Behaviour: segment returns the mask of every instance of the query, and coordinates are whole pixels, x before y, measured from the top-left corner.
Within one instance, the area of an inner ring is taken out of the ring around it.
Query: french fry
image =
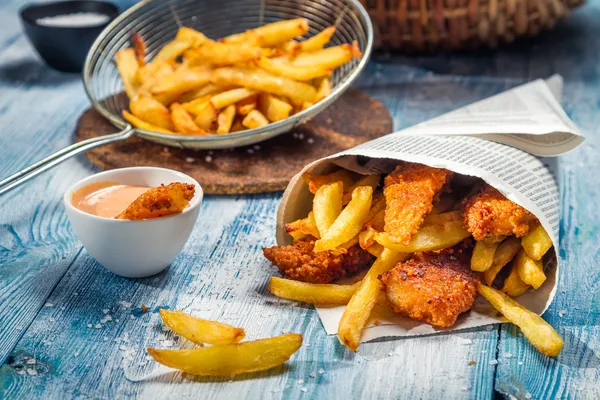
[[[373,200],[371,209],[369,213],[368,219],[366,224],[383,228],[380,223],[384,223],[384,214],[386,205],[385,198],[380,192],[375,192],[373,196]]]
[[[319,84],[318,86],[317,93],[316,102],[318,102],[329,96],[331,94],[332,88],[331,80],[328,77],[321,79]]]
[[[489,243],[485,241],[476,241],[473,251],[471,262],[471,270],[479,272],[483,272],[489,269],[492,265],[494,259],[494,255],[500,243],[499,242],[493,243]]]
[[[538,260],[534,260],[528,256],[524,249],[521,249],[517,255],[515,261],[515,265],[518,270],[519,277],[527,284],[532,286],[534,289],[538,289],[543,284],[546,279],[543,269],[542,261]]]
[[[366,229],[362,230],[359,234],[359,244],[361,248],[366,250],[374,244],[375,244],[375,235],[379,232],[372,227],[373,226],[368,226]]]
[[[162,350],[150,348],[146,349],[150,356],[163,365],[181,370],[189,374],[205,376],[233,376],[239,374],[267,370],[285,363],[300,347],[302,343],[302,336],[298,334],[287,334],[276,337],[235,344],[222,345],[185,350]]]
[[[211,41],[206,41],[201,46],[189,49],[185,52],[185,56],[192,66],[210,64],[220,66],[231,65],[239,63],[243,63],[249,61],[255,61],[261,59],[261,52],[260,48],[244,45],[223,43]]]
[[[222,134],[229,133],[236,113],[236,106],[233,104],[228,105],[218,116],[217,121],[217,133]]]
[[[132,114],[141,119],[151,124],[170,131],[174,130],[169,111],[166,107],[151,96],[140,94],[136,94],[130,102],[130,109]]]
[[[210,40],[202,33],[194,29],[187,27],[180,27],[175,39],[179,41],[191,43],[191,47],[192,46],[196,47],[201,45],[205,42]]]
[[[324,237],[328,230],[338,217],[340,215],[342,208],[342,201],[343,185],[341,181],[321,185],[315,194],[313,201],[313,210],[315,221],[315,223],[319,233],[319,238]]]
[[[325,284],[314,284],[275,277],[271,277],[268,288],[271,293],[278,297],[286,299],[304,302],[317,305],[338,305],[347,304],[360,283],[351,285]]]
[[[373,189],[369,186],[362,186],[354,189],[352,199],[346,207],[344,208],[325,234],[322,234],[320,239],[315,242],[314,252],[318,252],[332,250],[351,239],[359,233],[367,219],[371,206]]]
[[[238,343],[245,337],[245,333],[244,329],[221,323],[214,321],[197,318],[178,310],[172,311],[164,309],[160,309],[160,313],[163,323],[176,333],[181,336],[197,344],[206,344],[221,345],[225,344]]]
[[[265,116],[257,110],[255,109],[248,113],[242,121],[242,125],[250,129],[256,128],[268,125],[270,123]]]
[[[154,61],[139,68],[136,75],[136,80],[142,91],[149,91],[154,83],[159,80],[169,75],[174,72],[172,65],[166,62]]]
[[[311,52],[323,49],[327,44],[335,33],[336,29],[335,26],[331,26],[326,28],[320,32],[309,38],[303,41],[299,42],[296,51]]]
[[[424,219],[423,226],[444,224],[448,222],[455,222],[463,220],[462,211],[449,211],[443,213],[435,214],[431,213]]]
[[[169,134],[174,134],[174,132],[151,124],[143,120],[142,120],[125,110],[123,109],[122,114],[125,120],[129,122],[130,124],[136,128],[142,129],[144,130],[162,133]]]
[[[179,39],[176,39],[164,45],[153,59],[152,62],[173,62],[187,50],[193,45],[192,41]]]
[[[228,89],[220,86],[215,85],[211,83],[207,84],[194,90],[188,91],[182,94],[179,100],[183,103],[193,101],[200,98],[205,98],[205,100],[209,100],[205,96],[215,95]]]
[[[217,109],[221,109],[245,99],[249,97],[254,96],[257,92],[254,90],[243,88],[238,88],[222,92],[212,97],[210,101]]]
[[[253,110],[257,108],[258,102],[258,97],[257,95],[253,95],[236,103],[236,111],[238,115],[243,116],[247,115],[248,114]]]
[[[316,89],[309,84],[273,75],[261,70],[230,67],[225,67],[214,70],[213,75],[213,83],[220,85],[227,85],[245,87],[266,92],[277,95],[286,97],[299,104],[305,101],[314,101],[316,97]]]
[[[367,251],[372,255],[376,257],[380,257],[382,253],[385,248],[379,244],[377,243],[373,243],[372,245],[365,249]]]
[[[259,110],[266,116],[269,121],[274,122],[287,118],[290,114],[293,108],[290,104],[284,101],[279,99],[272,95],[268,93],[261,93],[259,96]]]
[[[383,246],[399,252],[411,253],[423,251],[433,251],[451,247],[459,243],[466,238],[470,236],[470,233],[464,229],[462,221],[451,221],[444,224],[425,225],[420,228],[411,240],[408,245],[399,244],[391,240],[387,233],[384,232],[375,234],[375,240]]]
[[[313,52],[301,53],[296,56],[292,61],[291,64],[297,67],[308,67],[318,65],[322,68],[330,70],[334,69],[352,60],[356,53],[355,54],[356,49],[349,44],[340,45]]]
[[[218,115],[218,110],[214,107],[210,101],[206,101],[203,105],[195,108],[194,110],[196,117],[194,121],[199,128],[209,131],[213,129],[217,121]]]
[[[302,219],[287,223],[284,227],[287,233],[288,233],[296,240],[300,239],[306,235],[310,235],[318,239],[320,236],[315,220],[313,211],[310,211],[307,218]]]
[[[365,276],[361,281],[358,287],[348,303],[339,323],[338,334],[341,342],[352,351],[356,351],[359,345],[361,336],[381,289],[381,285],[378,276],[388,271],[401,261],[409,257],[407,254],[399,253],[389,249],[384,249],[380,256],[371,267]]]
[[[196,89],[205,85],[211,80],[211,70],[205,67],[194,67],[190,68],[186,67],[180,67],[173,73],[157,82],[151,89],[151,94],[168,94],[175,93],[179,94],[187,91]]]
[[[513,236],[506,238],[496,249],[491,267],[484,272],[484,277],[487,285],[491,286],[500,270],[513,259],[521,247],[521,243],[519,239]]]
[[[242,131],[246,128],[242,125],[242,120],[237,118],[235,118],[231,128],[230,132],[235,132]]]
[[[309,189],[311,193],[316,194],[317,190],[323,185],[339,181],[343,183],[343,187],[350,187],[354,182],[357,175],[347,170],[341,169],[334,172],[324,175],[319,176],[315,176],[309,173],[303,174],[303,179],[308,185]]]
[[[288,63],[275,61],[268,58],[261,58],[256,62],[258,67],[272,74],[299,81],[309,81],[315,78],[324,76],[330,73],[331,69],[324,68],[319,65],[305,66],[295,66]]]
[[[208,94],[204,96],[197,98],[189,102],[182,103],[182,107],[188,112],[195,115],[200,114],[206,106],[210,99],[213,95]]]
[[[118,71],[124,86],[127,95],[131,100],[135,95],[137,90],[136,81],[136,76],[139,66],[134,49],[128,48],[129,49],[120,50],[115,54],[115,58]]]
[[[134,47],[136,58],[140,67],[146,65],[146,59],[145,61],[146,53],[146,44],[142,36],[137,33],[133,33],[131,37]]]
[[[365,186],[369,186],[375,191],[381,180],[381,176],[377,174],[369,175],[364,176],[351,186],[346,189],[344,187],[343,205],[349,203],[352,197],[352,193],[356,187]]]
[[[222,39],[226,43],[256,43],[263,47],[273,47],[297,37],[305,35],[308,31],[308,20],[301,18],[297,19],[280,21],[265,25],[261,27],[244,32],[245,33],[231,35]]]
[[[522,238],[521,243],[523,247],[529,256],[534,260],[541,260],[546,253],[552,246],[552,242],[550,237],[541,224],[540,224],[526,235]]]
[[[531,344],[542,353],[551,357],[557,356],[560,352],[564,343],[559,334],[544,320],[536,314],[528,310],[506,295],[490,287],[477,283],[477,289],[479,293],[491,303],[493,307],[506,317],[506,318],[519,327]]]
[[[510,273],[505,280],[501,291],[512,297],[517,297],[525,293],[530,287],[529,285],[522,281],[519,276],[517,267],[513,266]]]
[[[178,103],[174,103],[170,106],[171,114],[171,118],[173,122],[176,132],[187,134],[200,135],[204,135],[208,133],[197,126],[192,118],[182,106]]]

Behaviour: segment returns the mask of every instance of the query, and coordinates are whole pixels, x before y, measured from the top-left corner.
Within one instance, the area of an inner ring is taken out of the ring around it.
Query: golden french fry
[[[477,283],[477,289],[479,293],[491,303],[493,307],[506,317],[506,318],[519,327],[525,336],[535,348],[542,353],[551,357],[557,356],[560,352],[564,343],[559,334],[540,316],[528,310],[512,299],[503,293],[487,286]]]
[[[211,78],[211,70],[205,67],[179,67],[176,71],[154,84],[151,90],[151,94],[165,94],[176,93],[178,94],[193,90],[203,86],[209,82]]]
[[[517,297],[523,294],[531,287],[520,279],[516,265],[512,268],[510,273],[505,280],[501,291],[512,297]]]
[[[435,225],[439,225],[444,224],[448,222],[455,222],[463,220],[462,211],[449,211],[444,213],[434,214],[429,214],[425,219],[422,226]]]
[[[273,122],[285,119],[289,116],[293,108],[291,105],[284,101],[279,99],[272,95],[268,93],[261,93],[259,96],[259,110],[266,116],[268,120]]]
[[[181,27],[178,31],[176,36],[176,40],[184,42],[188,42],[195,47],[199,46],[205,42],[210,40],[202,33],[192,28],[186,27]]]
[[[253,109],[248,113],[242,121],[242,125],[250,129],[256,128],[268,125],[270,123],[265,116],[257,110]]]
[[[552,242],[550,237],[541,224],[540,224],[526,235],[522,238],[521,243],[523,247],[529,256],[534,260],[541,260],[546,253],[552,246]]]
[[[238,102],[237,101],[236,108],[237,115],[244,116],[248,114],[253,110],[257,108],[258,100],[258,96],[256,95],[252,95],[254,96],[249,97]]]
[[[172,65],[166,62],[155,61],[149,63],[138,69],[136,76],[137,81],[140,86],[140,90],[145,92],[149,91],[154,83],[159,80],[173,73],[173,69]]]
[[[355,54],[355,50],[349,43],[340,45],[313,52],[303,52],[297,55],[293,60],[291,64],[297,67],[308,67],[318,65],[322,68],[332,70],[352,60]]]
[[[244,88],[238,88],[222,92],[217,94],[210,99],[211,103],[218,109],[223,108],[257,94],[256,90],[252,90]]]
[[[326,175],[316,176],[309,173],[303,174],[303,179],[308,185],[309,189],[311,193],[316,194],[317,190],[323,185],[339,181],[343,183],[343,187],[348,187],[352,186],[354,182],[357,175],[349,171],[341,169]]]
[[[351,201],[341,212],[326,232],[327,233],[321,235],[321,239],[317,240],[314,247],[314,252],[318,252],[332,250],[351,239],[359,233],[367,219],[371,205],[373,189],[369,186],[362,186],[354,189]]]
[[[213,83],[220,85],[227,85],[244,87],[262,91],[289,98],[299,104],[305,101],[314,101],[316,97],[316,90],[312,85],[282,77],[273,75],[261,70],[231,67],[224,67],[213,70]]]
[[[372,187],[374,193],[381,180],[381,176],[377,174],[372,175],[368,175],[364,176],[351,186],[347,188],[345,187],[344,189],[343,204],[347,204],[351,200],[353,191],[357,187],[364,186],[368,186]]]
[[[211,83],[209,83],[199,88],[186,92],[181,95],[180,100],[182,103],[191,102],[198,99],[203,98],[207,100],[214,95],[215,95],[228,89]]]
[[[384,232],[375,235],[375,240],[383,246],[399,252],[411,253],[423,251],[432,251],[439,250],[454,246],[471,235],[463,226],[462,221],[452,221],[437,225],[423,225],[411,240],[408,245],[393,242],[388,234]]]
[[[528,256],[525,250],[521,249],[518,253],[515,260],[515,265],[518,270],[518,274],[522,281],[536,289],[538,289],[543,284],[546,279],[543,269],[542,261],[538,260],[534,260]]]
[[[176,39],[164,45],[153,59],[152,62],[173,62],[194,44],[189,40]]]
[[[308,20],[301,18],[297,19],[280,21],[262,26],[258,28],[247,31],[243,33],[231,35],[222,39],[226,43],[254,43],[258,44],[262,47],[273,47],[297,37],[305,35],[308,31]]]
[[[134,97],[137,91],[136,80],[136,76],[139,66],[134,49],[129,48],[127,49],[119,50],[115,55],[117,69],[121,78],[127,95],[130,99]]]
[[[379,244],[377,243],[373,243],[372,245],[365,249],[367,251],[372,255],[376,257],[380,257],[382,253],[385,248]]]
[[[163,323],[176,333],[181,336],[197,344],[207,344],[220,345],[225,344],[238,343],[245,337],[245,333],[244,329],[221,323],[214,321],[197,318],[178,310],[172,311],[164,309],[160,309],[160,313]]]
[[[250,61],[260,60],[261,56],[261,48],[244,45],[223,43],[211,41],[206,41],[200,46],[187,50],[184,55],[191,65],[201,65],[210,64],[220,66],[230,65]]]
[[[197,126],[192,118],[182,106],[178,103],[173,103],[170,107],[171,113],[171,117],[176,131],[180,133],[186,134],[197,135],[205,135],[208,133]]]
[[[196,98],[196,99],[186,103],[182,103],[182,107],[188,112],[195,115],[200,114],[206,106],[210,99],[213,95],[208,94],[204,96]]]
[[[156,132],[168,134],[174,134],[174,132],[151,124],[143,120],[142,120],[125,110],[123,109],[122,114],[125,120],[127,121],[133,126],[140,129]]]
[[[336,305],[347,304],[360,283],[351,285],[325,284],[313,284],[275,277],[271,277],[268,288],[271,293],[278,297],[293,300],[319,305]]]
[[[328,78],[322,78],[318,86],[317,93],[316,102],[318,102],[322,100],[331,94],[332,88],[331,80]]]
[[[320,238],[324,236],[341,212],[342,208],[342,201],[343,185],[341,181],[321,185],[316,192],[313,201],[313,210],[315,221],[319,234]]]
[[[373,226],[368,226],[366,229],[362,230],[359,234],[359,244],[362,249],[367,249],[372,246],[375,242],[375,235],[379,232],[372,227]]]
[[[305,40],[298,43],[298,51],[311,52],[323,49],[327,44],[331,38],[335,33],[336,29],[335,26],[331,26],[326,28],[320,32],[309,38]]]
[[[311,211],[307,218],[302,219],[294,221],[290,223],[285,224],[284,229],[296,240],[297,240],[307,235],[310,235],[318,239],[320,236],[315,220],[313,211]]]
[[[229,132],[231,128],[236,112],[236,106],[233,104],[228,105],[218,116],[217,121],[217,134],[224,134]]]
[[[235,344],[229,344],[185,350],[163,350],[148,348],[148,353],[158,362],[169,367],[175,368],[194,375],[209,376],[233,376],[238,374],[266,370],[283,364],[299,349],[302,343],[302,336],[298,334],[287,334],[276,337]]]
[[[146,59],[145,61],[146,54],[146,44],[142,36],[136,32],[131,35],[131,39],[133,44],[136,57],[139,66],[146,66]]]
[[[196,107],[193,111],[197,117],[193,120],[199,128],[206,130],[212,130],[217,121],[218,115],[218,109],[215,108],[210,101],[207,101],[200,106]]]
[[[491,267],[484,272],[484,277],[487,285],[491,286],[497,275],[503,267],[513,259],[521,247],[520,240],[513,236],[506,238],[496,249]]]
[[[169,111],[166,107],[151,96],[140,94],[136,94],[130,102],[130,109],[132,114],[141,119],[151,124],[170,131],[174,130]]]
[[[483,272],[489,269],[492,265],[494,259],[494,255],[500,243],[499,242],[493,243],[489,243],[485,241],[476,241],[473,251],[471,262],[471,270],[479,272]]]
[[[383,230],[383,225],[380,224],[384,222],[384,214],[386,205],[385,198],[380,192],[375,192],[373,196],[373,201],[366,225],[369,225],[379,227],[381,226],[381,230]]]
[[[341,342],[352,351],[356,351],[359,345],[361,336],[374,306],[381,288],[378,276],[388,271],[401,261],[408,258],[409,254],[398,253],[392,250],[385,248],[360,283],[359,286],[348,303],[339,323],[338,334]]]
[[[276,61],[268,58],[261,58],[256,62],[257,66],[272,74],[299,81],[308,81],[320,77],[328,75],[331,71],[331,69],[322,68],[318,65],[308,66],[295,66],[289,63]]]

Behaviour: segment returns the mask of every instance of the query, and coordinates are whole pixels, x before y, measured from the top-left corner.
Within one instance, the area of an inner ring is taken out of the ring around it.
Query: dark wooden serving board
[[[378,101],[354,89],[349,89],[337,101],[312,120],[290,132],[256,145],[224,150],[193,150],[170,147],[137,138],[111,144],[87,152],[87,156],[92,163],[104,169],[138,166],[156,166],[178,170],[195,178],[202,186],[205,194],[245,194],[284,190],[292,176],[310,162],[349,148],[391,132],[393,128],[393,121],[387,109]],[[115,132],[116,128],[90,107],[79,119],[75,134],[78,141]]]

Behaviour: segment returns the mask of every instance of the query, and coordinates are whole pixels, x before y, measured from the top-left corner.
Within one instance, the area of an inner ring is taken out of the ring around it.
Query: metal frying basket
[[[145,0],[124,12],[105,29],[90,50],[83,71],[83,78],[86,92],[94,108],[121,131],[117,133],[86,140],[72,145],[9,177],[0,182],[0,195],[42,172],[74,155],[102,145],[136,136],[170,146],[200,149],[215,149],[237,147],[257,143],[288,131],[318,114],[339,97],[355,80],[367,63],[373,44],[373,29],[367,13],[358,0]],[[355,59],[334,71],[332,78],[333,89],[331,95],[318,103],[286,119],[262,127],[224,135],[214,135],[198,136],[167,134],[134,128],[123,119],[121,114],[128,106],[128,99],[123,94],[123,86],[114,62],[114,55],[118,50],[129,47],[130,32],[136,31],[146,41],[149,60],[153,57],[163,45],[172,40],[181,26],[187,26],[200,30],[210,38],[218,38],[280,20],[293,18],[307,18],[310,27],[309,36],[335,24],[336,31],[329,44],[334,45],[356,41],[363,55],[361,59]]]

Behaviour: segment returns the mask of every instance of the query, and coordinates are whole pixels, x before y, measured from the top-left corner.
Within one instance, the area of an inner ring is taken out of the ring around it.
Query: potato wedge
[[[257,94],[257,91],[244,88],[238,88],[222,92],[213,96],[210,100],[213,105],[218,109],[221,109]]]
[[[205,135],[208,133],[197,126],[192,118],[182,106],[178,103],[173,103],[170,107],[171,113],[171,117],[176,131],[180,133],[194,135]]]
[[[241,116],[244,116],[250,113],[252,110],[257,109],[258,101],[258,95],[256,94],[251,96],[236,103],[236,113]]]
[[[174,71],[172,65],[166,62],[153,61],[155,62],[148,63],[144,66],[139,68],[136,75],[136,79],[141,91],[149,92],[153,84],[169,75]]]
[[[338,334],[340,341],[348,348],[352,351],[356,351],[359,345],[361,336],[364,329],[381,290],[381,284],[377,277],[393,268],[399,262],[408,258],[408,254],[399,253],[389,249],[384,249],[379,257],[371,267],[365,276],[360,282],[358,287],[348,303],[339,323]]]
[[[165,309],[160,309],[160,313],[163,323],[176,333],[181,336],[197,344],[207,344],[220,345],[225,344],[238,343],[245,337],[245,333],[244,329],[221,323],[214,321],[197,318],[178,310],[172,311]]]
[[[270,74],[262,70],[232,67],[225,67],[214,70],[213,75],[213,83],[220,85],[227,85],[245,87],[266,92],[277,95],[286,97],[293,101],[299,105],[306,101],[314,101],[316,97],[316,90],[313,86],[309,84]]]
[[[269,121],[274,122],[285,119],[289,116],[292,111],[293,107],[288,103],[268,93],[261,93],[259,96],[258,108],[267,118]]]
[[[519,327],[525,336],[534,347],[547,356],[554,357],[560,353],[564,343],[560,335],[540,316],[528,310],[512,299],[503,293],[487,286],[477,283],[477,289],[479,293],[491,303],[493,307],[513,323]]]
[[[146,65],[146,53],[147,47],[143,37],[136,32],[131,35],[131,39],[135,53],[138,64],[141,67]]]
[[[157,54],[153,59],[152,62],[167,62],[172,63],[187,50],[193,45],[192,41],[188,40],[175,39],[163,46]]]
[[[190,49],[185,52],[185,56],[189,61],[191,66],[210,64],[218,66],[223,66],[259,60],[261,57],[261,48],[244,45],[223,43],[211,41],[206,41],[201,46]]]
[[[139,66],[134,49],[129,48],[127,49],[119,50],[115,55],[116,65],[127,95],[130,99],[134,97],[137,91],[136,78]]]
[[[308,66],[297,66],[284,62],[277,61],[267,58],[261,58],[256,63],[258,67],[272,74],[299,81],[309,81],[316,78],[328,75],[333,70],[331,69],[324,68],[318,65]]]
[[[205,67],[180,67],[171,74],[155,83],[151,89],[151,94],[178,94],[199,88],[207,84],[211,79],[211,70]]]
[[[262,47],[273,47],[293,39],[297,37],[305,35],[308,31],[308,20],[301,18],[297,19],[285,20],[269,24],[238,34],[231,35],[222,39],[226,43],[254,43],[258,44]]]
[[[351,239],[355,236],[358,235],[367,219],[371,206],[373,189],[369,186],[362,186],[354,189],[352,199],[348,205],[344,208],[325,234],[322,234],[320,239],[315,242],[314,252],[318,252],[332,250]]]
[[[352,194],[355,188],[362,186],[369,186],[375,191],[381,180],[381,176],[377,174],[367,175],[362,177],[355,183],[349,187],[345,187],[344,189],[343,204],[348,204],[352,198]]]
[[[473,251],[471,262],[471,270],[479,272],[483,272],[489,269],[492,265],[494,259],[494,255],[500,243],[499,242],[493,243],[489,243],[485,241],[476,241]]]
[[[343,185],[341,181],[322,185],[317,191],[313,200],[313,210],[315,221],[315,223],[319,233],[319,238],[324,237],[331,226],[341,213],[342,207],[342,201]]]
[[[529,285],[522,281],[519,276],[517,267],[513,266],[510,273],[505,280],[501,291],[512,297],[516,297],[520,296],[526,292],[530,287]]]
[[[543,263],[539,260],[534,260],[528,256],[525,250],[521,249],[517,255],[515,261],[515,265],[518,271],[519,276],[526,284],[531,285],[534,289],[538,289],[543,284],[546,279],[543,269]]]
[[[349,187],[353,185],[357,175],[347,170],[341,169],[334,172],[324,175],[319,176],[315,176],[309,173],[303,174],[303,179],[308,185],[309,189],[311,193],[316,194],[317,190],[323,185],[339,181],[343,183],[343,187]]]
[[[174,128],[169,111],[166,107],[151,96],[140,94],[136,94],[130,102],[130,109],[132,114],[141,119],[148,122],[150,124],[170,131],[174,131]]]
[[[248,373],[270,369],[286,362],[300,347],[302,343],[302,336],[298,334],[285,334],[276,337],[241,343],[221,345],[185,350],[161,350],[151,348],[147,349],[150,356],[163,365],[181,370],[189,374],[205,376],[232,376],[243,373]]]
[[[522,239],[521,243],[523,247],[531,259],[535,260],[541,260],[546,253],[552,246],[552,242],[550,237],[543,227],[540,224],[526,235]]]
[[[432,251],[439,250],[454,246],[471,235],[463,226],[462,221],[451,221],[444,224],[434,225],[426,225],[422,226],[412,239],[408,245],[396,243],[384,232],[376,234],[375,239],[381,245],[399,252],[412,253],[422,251]]]
[[[192,28],[186,27],[181,27],[178,31],[176,36],[176,40],[184,42],[189,42],[192,46],[197,47],[201,45],[205,42],[211,40],[202,33]]]
[[[330,79],[328,78],[325,78],[321,79],[318,86],[317,93],[316,102],[318,102],[322,100],[330,95],[332,91],[332,84]]]
[[[142,120],[125,110],[123,109],[122,114],[125,120],[129,122],[133,127],[149,131],[162,133],[169,134],[174,134],[174,132],[151,124],[143,120]]]
[[[320,32],[305,40],[297,43],[298,47],[296,51],[311,52],[323,49],[327,44],[335,33],[336,29],[334,25],[326,28]]]
[[[376,243],[375,240],[375,235],[379,232],[372,227],[373,226],[368,226],[366,229],[362,230],[359,234],[359,244],[361,248],[366,250],[374,244]]]
[[[492,264],[492,266],[484,272],[484,277],[487,285],[491,286],[500,270],[513,259],[521,247],[521,244],[519,239],[513,236],[506,239],[500,244],[496,250]]]
[[[207,101],[211,97],[215,95],[224,91],[228,90],[228,88],[215,85],[211,83],[209,83],[194,90],[188,91],[181,95],[180,100],[182,103],[191,102],[201,98]]]
[[[314,216],[314,212],[312,210],[306,218],[294,221],[290,223],[285,224],[284,229],[296,240],[297,240],[308,235],[310,235],[316,238],[320,238],[320,234],[317,228]]]
[[[379,244],[377,243],[373,243],[373,244],[364,250],[368,251],[371,254],[376,257],[380,257],[382,253],[385,248]]]
[[[217,133],[222,134],[229,133],[231,129],[232,124],[236,114],[236,106],[233,104],[228,105],[218,116],[217,119]]]
[[[219,114],[218,110],[214,107],[210,101],[207,101],[200,106],[193,109],[194,114],[195,113],[196,117],[194,121],[198,127],[207,131],[211,131],[215,126]]]
[[[352,285],[324,284],[314,284],[276,277],[271,277],[268,288],[271,293],[278,297],[318,305],[338,305],[347,304],[358,286],[359,282]]]
[[[291,64],[297,67],[308,67],[318,65],[322,68],[332,70],[352,60],[354,56],[359,54],[357,54],[357,48],[355,48],[349,44],[340,45],[313,52],[303,52],[297,55],[293,60]]]
[[[248,113],[242,121],[242,125],[250,129],[256,128],[268,125],[270,123],[265,116],[258,110],[254,109]]]

